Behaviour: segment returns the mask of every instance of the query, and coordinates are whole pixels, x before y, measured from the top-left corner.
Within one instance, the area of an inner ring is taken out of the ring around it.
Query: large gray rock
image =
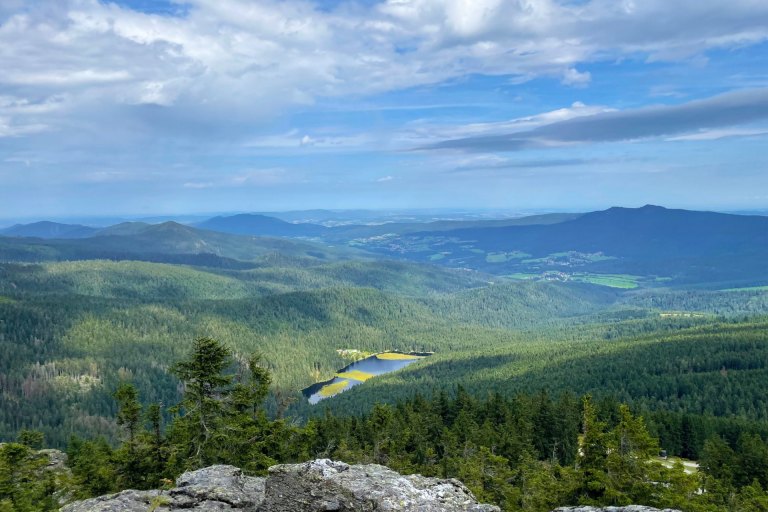
[[[627,506],[603,507],[604,508],[588,506],[564,507],[559,508],[552,512],[682,512],[678,510],[668,509],[661,510],[651,507],[636,505],[631,505]]]
[[[65,506],[60,510],[63,512],[146,512],[156,505],[158,505],[164,500],[159,491],[143,491],[127,490],[117,494],[107,495],[95,498],[76,502]]]
[[[73,503],[62,508],[62,512],[146,512],[150,510],[167,511],[185,510],[203,512],[239,510],[256,511],[263,500],[264,494],[264,479],[242,475],[241,469],[231,466],[219,465],[185,473],[176,480],[176,488],[169,491],[140,491],[128,490],[117,494],[109,495]]]
[[[478,504],[471,492],[458,481],[428,478],[417,475],[403,476],[385,467],[377,465],[352,465],[323,459],[302,464],[273,466],[267,479],[243,476],[240,470],[232,466],[214,466],[183,474],[176,482],[177,487],[169,491],[128,491],[78,502],[65,506],[61,512],[159,512],[190,511],[203,512],[224,511],[283,512],[345,511],[366,512],[410,511],[429,512],[498,512],[498,507]]]
[[[53,449],[42,449],[37,452],[38,454],[46,456],[49,461],[47,469],[54,471],[70,471],[67,465],[68,459],[67,454],[59,450]]]
[[[176,481],[177,487],[168,493],[178,505],[189,503],[193,505],[197,502],[219,502],[228,505],[234,509],[255,509],[263,500],[265,484],[263,478],[243,476],[241,470],[232,466],[217,465],[182,474]]]
[[[471,492],[460,481],[429,478],[418,475],[403,476],[383,466],[377,465],[350,465],[325,459],[320,459],[300,464],[281,465],[270,467],[266,485],[266,494],[261,510],[265,512],[317,512],[324,511],[387,512],[391,511],[448,512],[488,512],[499,511],[498,507],[478,504]]]

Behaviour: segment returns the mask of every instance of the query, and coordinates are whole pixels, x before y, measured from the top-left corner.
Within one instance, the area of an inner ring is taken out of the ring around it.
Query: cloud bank
[[[0,137],[21,136],[44,128],[68,129],[74,124],[104,122],[103,111],[151,104],[180,112],[162,114],[176,120],[163,128],[188,123],[258,122],[292,106],[312,104],[317,98],[380,93],[477,74],[508,75],[520,81],[540,76],[560,77],[564,84],[586,85],[592,76],[578,67],[592,61],[640,56],[649,60],[682,59],[713,49],[743,46],[768,40],[768,3],[757,0],[732,0],[725,6],[715,0],[643,1],[594,0],[586,2],[471,0],[390,0],[378,3],[342,3],[334,9],[321,9],[322,2],[262,0],[179,0],[180,15],[147,13],[96,0],[42,0],[35,2],[7,1],[0,9],[0,85],[0,117],[6,120]]]

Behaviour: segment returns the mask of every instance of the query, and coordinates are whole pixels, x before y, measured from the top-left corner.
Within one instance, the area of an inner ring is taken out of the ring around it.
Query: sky
[[[144,215],[327,208],[503,208],[515,210],[585,210],[652,203],[673,207],[728,210],[768,208],[768,2],[762,0],[387,0],[0,0],[0,219],[106,215]]]

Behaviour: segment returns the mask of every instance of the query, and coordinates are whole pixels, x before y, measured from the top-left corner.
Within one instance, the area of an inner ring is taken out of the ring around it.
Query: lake
[[[311,404],[315,404],[322,400],[336,395],[377,376],[389,373],[403,368],[432,354],[430,353],[406,353],[391,351],[374,355],[350,364],[339,371],[334,378],[327,381],[317,383],[301,391]]]

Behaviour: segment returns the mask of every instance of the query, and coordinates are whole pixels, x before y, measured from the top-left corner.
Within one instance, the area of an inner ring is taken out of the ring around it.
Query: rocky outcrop
[[[460,481],[429,478],[418,475],[403,476],[383,466],[377,465],[353,465],[322,459],[300,464],[275,466],[270,468],[262,510],[272,512],[320,511],[435,512],[451,511],[482,512],[499,511],[498,507],[478,504],[471,492]]]
[[[199,512],[237,510],[263,512],[377,511],[464,512],[497,512],[499,507],[478,504],[471,492],[458,480],[443,480],[415,475],[403,476],[381,465],[350,465],[325,459],[321,459],[301,464],[283,465],[271,467],[267,478],[249,477],[233,466],[214,466],[183,474],[176,482],[177,487],[168,491],[128,491],[73,503],[64,507],[61,512],[108,512],[195,511]]]
[[[176,481],[176,488],[166,491],[142,491],[128,490],[117,494],[109,495],[73,503],[62,508],[62,512],[133,512],[190,510],[199,512],[235,510],[258,510],[264,498],[264,478],[251,477],[243,475],[241,470],[232,466],[218,465],[191,472],[184,473]]]
[[[660,510],[660,509],[645,506],[635,505],[626,506],[602,507],[604,508],[588,506],[564,507],[559,508],[552,512],[680,512],[679,510],[667,509]]]
[[[479,504],[470,491],[459,481],[452,479],[438,479],[414,475],[404,476],[386,467],[378,465],[351,465],[326,459],[319,459],[305,463],[272,466],[266,478],[245,476],[240,469],[232,466],[219,465],[185,473],[176,480],[176,487],[170,490],[136,491],[132,490],[73,503],[62,508],[62,512],[212,512],[216,511],[289,512],[498,512],[499,508],[491,505]],[[557,508],[554,512],[681,512],[674,510],[632,505],[623,507],[601,507],[582,506]],[[50,457],[52,467],[61,461],[56,457]]]
[[[43,455],[48,458],[48,464],[46,469],[53,471],[70,471],[67,465],[68,459],[67,454],[59,450],[53,449],[42,449],[37,452],[38,454]]]

